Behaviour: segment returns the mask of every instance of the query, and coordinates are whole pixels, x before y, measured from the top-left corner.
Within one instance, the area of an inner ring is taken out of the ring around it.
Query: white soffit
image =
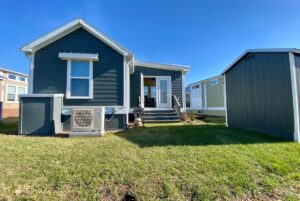
[[[189,66],[179,65],[169,64],[165,64],[149,62],[138,61],[134,61],[134,66],[139,66],[151,68],[155,68],[169,70],[174,70],[178,71],[189,72],[190,68]]]

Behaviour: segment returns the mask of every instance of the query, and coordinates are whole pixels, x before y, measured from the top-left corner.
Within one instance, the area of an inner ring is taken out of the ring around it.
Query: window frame
[[[18,76],[14,74],[10,73],[7,73],[7,77],[9,80],[13,80],[18,81]],[[9,77],[10,75],[15,76],[15,79],[13,79]]]
[[[18,76],[17,81],[22,82],[26,82],[26,77],[22,76]],[[23,77],[24,81],[20,80],[21,77],[22,79]]]
[[[25,91],[27,91],[26,87],[21,86],[17,86],[17,93],[16,91],[17,95],[17,102],[19,102],[19,98],[20,92],[19,94],[19,89],[22,88],[24,89],[24,93],[22,94],[26,94],[27,92]]]
[[[88,60],[72,59],[68,59],[67,62],[67,79],[66,94],[66,98],[69,99],[93,99],[93,60]],[[89,95],[87,96],[71,96],[71,80],[74,79],[82,79],[89,80]],[[89,76],[88,78],[78,77],[72,77],[71,75],[72,61],[77,61],[88,62],[89,64]]]
[[[11,84],[7,84],[6,87],[6,97],[5,99],[7,103],[17,103],[19,102],[18,97],[19,96],[18,89],[20,88],[24,88],[24,94],[26,94],[28,89],[26,86],[20,86]],[[15,88],[14,101],[8,100],[8,89],[9,87],[13,87]]]
[[[192,85],[192,90],[199,89],[200,88],[200,84],[194,84],[196,85]]]
[[[219,80],[218,79],[214,79],[210,81],[212,87],[213,86],[217,86],[219,84]],[[213,82],[216,81],[216,83],[214,85]]]

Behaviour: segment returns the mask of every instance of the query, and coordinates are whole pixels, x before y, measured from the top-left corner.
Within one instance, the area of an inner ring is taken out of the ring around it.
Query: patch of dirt
[[[241,199],[237,199],[235,200],[252,201],[272,201],[285,200],[286,198],[286,194],[284,192],[280,191],[273,191],[275,192],[262,193],[246,195]],[[298,198],[300,198],[299,196]]]
[[[114,189],[111,189],[109,185],[107,183],[103,183],[100,187],[99,190],[99,194],[98,201],[119,201],[117,200],[124,201],[134,201],[136,200],[135,195],[131,190],[130,192],[130,187],[126,185],[124,185],[118,186],[117,192],[118,190],[118,196],[114,191]],[[116,184],[115,184],[116,186],[118,185]]]
[[[99,194],[98,201],[109,201],[116,200],[118,199],[114,196],[116,195],[113,195],[112,191],[109,187],[108,184],[105,183],[101,185],[99,189]]]
[[[18,187],[15,191],[14,193],[16,196],[25,195],[29,193],[29,189],[30,187],[26,185],[22,185],[18,186]]]

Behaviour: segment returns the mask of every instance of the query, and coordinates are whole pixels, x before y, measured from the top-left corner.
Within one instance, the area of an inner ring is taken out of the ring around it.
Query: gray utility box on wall
[[[63,103],[63,94],[26,94],[24,95],[20,95],[20,113],[19,128],[18,130],[19,134],[23,134],[28,135],[30,134],[49,135],[61,132],[62,130],[61,118]]]

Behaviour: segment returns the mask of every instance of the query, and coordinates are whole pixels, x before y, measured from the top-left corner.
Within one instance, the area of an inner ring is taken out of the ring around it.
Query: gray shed
[[[237,127],[281,137],[299,142],[300,138],[299,125],[299,109],[300,83],[300,50],[296,49],[255,49],[253,50],[247,50],[227,68],[222,72],[225,76],[225,88],[226,122],[228,127]]]
[[[20,113],[19,130],[19,134],[27,134],[25,135],[34,134],[41,134],[46,135],[58,133],[62,131],[61,116],[62,112],[63,100],[63,94],[25,94],[20,96]]]

